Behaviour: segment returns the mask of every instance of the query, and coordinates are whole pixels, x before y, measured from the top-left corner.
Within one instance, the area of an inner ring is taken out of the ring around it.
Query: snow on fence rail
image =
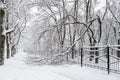
[[[80,64],[82,66],[87,66],[100,69],[108,71],[108,75],[111,72],[119,73],[120,75],[120,46],[118,45],[111,45],[109,46],[96,46],[82,47],[78,54],[79,55],[76,55],[74,59],[71,58],[71,54],[70,52],[65,55],[59,55],[53,60],[54,57],[51,56],[50,58],[41,58],[37,56],[36,57],[38,58],[29,58],[34,56],[33,55],[29,57],[28,61],[31,65],[31,63],[34,64],[41,64],[39,65],[44,64],[42,65],[49,63],[51,63],[52,60],[52,64],[54,64],[58,65],[67,63],[68,64]]]
[[[83,47],[81,49],[81,66],[85,65],[88,66],[104,70],[107,70],[109,75],[110,72],[120,73],[120,46],[114,45],[111,46],[97,46]]]

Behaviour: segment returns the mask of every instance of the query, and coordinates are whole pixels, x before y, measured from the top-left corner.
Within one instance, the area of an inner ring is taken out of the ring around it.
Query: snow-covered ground
[[[112,74],[108,75],[106,71],[99,70],[91,68],[86,67],[82,67],[81,69],[80,65],[69,65],[53,66],[34,66],[25,64],[25,62],[26,54],[23,52],[19,52],[21,53],[17,53],[13,58],[6,60],[5,64],[4,66],[0,66],[0,80],[120,80],[120,75],[116,74]]]

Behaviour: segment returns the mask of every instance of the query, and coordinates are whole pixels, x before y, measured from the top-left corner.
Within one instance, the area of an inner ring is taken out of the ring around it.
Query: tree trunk
[[[74,18],[75,23],[78,21],[78,0],[75,0],[74,5],[74,14],[75,20]],[[72,45],[75,41],[76,35],[76,32],[77,24],[75,24],[72,26],[74,27],[73,36]],[[76,54],[75,46],[73,46],[71,50],[73,51],[71,51],[72,53],[72,59],[75,59],[73,58],[77,55]]]
[[[2,25],[3,23],[4,14],[4,10],[0,10],[0,64],[3,64],[4,62],[3,63],[4,59],[4,53],[3,55],[4,51],[3,53],[4,49],[4,36],[2,35],[3,29]]]
[[[7,50],[7,58],[10,58],[9,47],[9,36],[7,34],[6,38]]]
[[[6,43],[7,51],[6,49],[7,54],[7,58],[10,58],[9,45],[9,34],[6,34]],[[8,16],[9,18],[8,12],[7,10],[6,13],[6,23],[9,23]],[[9,30],[9,24],[6,24],[6,30]]]

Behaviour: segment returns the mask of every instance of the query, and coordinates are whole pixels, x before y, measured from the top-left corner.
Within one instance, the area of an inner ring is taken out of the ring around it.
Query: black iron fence
[[[80,64],[82,66],[87,66],[95,68],[104,70],[108,71],[108,75],[111,72],[119,73],[120,75],[120,45],[118,46],[119,45],[114,46],[116,45],[112,46],[98,46],[82,47],[81,49],[78,53],[77,51],[74,58],[71,57],[71,52],[64,55],[62,55],[56,54],[59,56],[55,57],[57,56],[53,57],[55,56],[50,56],[50,58],[44,58],[44,56],[42,57],[40,53],[41,52],[37,52],[35,56],[33,56],[33,54],[28,56],[28,63],[30,64],[32,64],[30,63],[39,65],[43,64],[43,65],[47,64],[51,63],[50,64],[56,65],[67,64],[65,63],[70,64]],[[37,55],[38,54],[40,55]]]
[[[120,48],[119,48],[120,46],[106,46],[102,47],[98,46],[92,46],[90,47],[82,47],[81,50],[81,54],[80,58],[81,56],[80,60],[81,60],[80,62],[82,67],[84,65],[100,69],[105,70],[107,70],[109,75],[110,72],[120,73]]]

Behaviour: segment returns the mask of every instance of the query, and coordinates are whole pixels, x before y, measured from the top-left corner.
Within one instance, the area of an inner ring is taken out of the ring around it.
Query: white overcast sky
[[[106,3],[106,0],[99,0],[99,4],[96,5],[96,7],[95,11],[96,11],[104,7]],[[39,13],[37,7],[35,7],[31,8],[31,12],[30,10],[31,14],[38,13]]]
[[[96,10],[98,10],[102,8],[106,5],[106,0],[99,0],[100,3],[97,5]]]

